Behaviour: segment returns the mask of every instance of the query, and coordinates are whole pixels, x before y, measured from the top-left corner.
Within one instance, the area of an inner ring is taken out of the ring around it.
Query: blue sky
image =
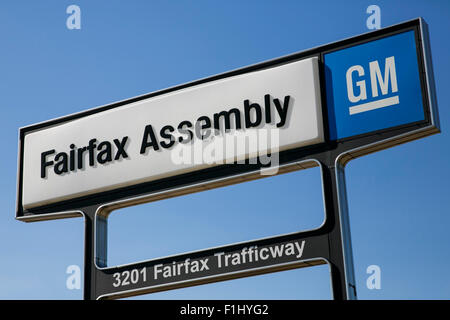
[[[353,251],[358,295],[360,299],[448,299],[450,295],[450,232],[450,182],[448,118],[450,120],[449,63],[450,44],[448,40],[450,1],[315,1],[77,1],[2,1],[0,5],[0,97],[2,150],[0,196],[0,299],[82,299],[82,290],[67,290],[66,285],[66,268],[70,265],[83,265],[83,222],[81,218],[27,224],[14,220],[15,212],[18,128],[25,126],[292,53],[366,32],[366,7],[376,3],[381,9],[381,27],[422,16],[429,26],[442,133],[354,160],[348,164],[346,172]],[[318,227],[324,219],[319,169],[315,168],[303,171],[121,210],[110,215],[108,264],[114,265],[288,232]],[[328,266],[320,266],[142,296],[147,299],[331,299]],[[81,30],[66,29],[66,9],[71,3],[81,7]],[[381,269],[381,290],[369,290],[366,286],[368,265],[378,265]]]

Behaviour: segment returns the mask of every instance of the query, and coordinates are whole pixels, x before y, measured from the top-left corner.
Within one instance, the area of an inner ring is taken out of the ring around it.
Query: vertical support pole
[[[85,228],[84,241],[84,277],[83,300],[91,300],[95,299],[95,268],[94,261],[95,257],[94,246],[94,233],[95,235],[94,215],[91,210],[87,209],[88,210],[84,210]]]
[[[327,218],[327,223],[330,229],[328,236],[329,242],[329,256],[331,277],[333,296],[334,300],[351,300],[356,299],[356,291],[351,240],[349,223],[348,210],[346,191],[344,166],[337,162],[336,165],[332,163],[322,165],[322,175],[324,191],[325,207]]]
[[[85,221],[85,228],[84,259],[84,285],[83,300],[93,300],[97,299],[96,285],[97,267],[106,267],[107,251],[107,217],[96,217],[97,206],[91,206],[83,209]]]

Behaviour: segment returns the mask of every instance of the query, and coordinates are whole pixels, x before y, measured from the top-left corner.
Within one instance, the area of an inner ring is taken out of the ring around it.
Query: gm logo
[[[425,116],[422,99],[417,53],[416,40],[414,31],[408,31],[402,33],[324,54],[326,102],[328,112],[329,136],[332,141],[367,134],[424,120]]]
[[[380,93],[382,97],[388,94],[389,83],[391,83],[391,92],[396,93],[398,90],[395,63],[395,57],[393,56],[385,59],[384,70],[384,77],[382,75],[378,61],[373,61],[369,63],[371,94],[373,98],[378,98]],[[354,83],[352,77],[352,73],[357,73],[358,77],[363,77],[365,74],[364,68],[360,65],[354,65],[347,70],[346,75],[347,90],[348,98],[351,103],[358,103],[367,100],[366,80],[360,80]],[[374,101],[353,106],[349,108],[350,115],[356,114],[385,107],[399,104],[399,96],[395,94],[395,96]],[[359,90],[359,94],[355,96],[355,85]]]

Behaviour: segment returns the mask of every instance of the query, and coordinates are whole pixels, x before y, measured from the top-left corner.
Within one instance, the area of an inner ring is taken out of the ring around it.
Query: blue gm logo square
[[[330,53],[324,55],[326,96],[327,100],[330,135],[330,140],[336,140],[420,121],[425,119],[422,97],[414,31],[409,31]]]

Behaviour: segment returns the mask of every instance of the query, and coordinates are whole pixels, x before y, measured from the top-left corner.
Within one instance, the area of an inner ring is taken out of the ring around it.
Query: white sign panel
[[[252,158],[270,151],[280,151],[320,143],[324,141],[318,65],[318,59],[314,57],[263,70],[214,81],[142,100],[28,133],[24,136],[23,165],[22,204],[25,209],[146,182],[194,171],[246,158]],[[243,135],[250,143],[243,149],[238,147],[219,149],[219,145],[234,141],[238,144]]]

